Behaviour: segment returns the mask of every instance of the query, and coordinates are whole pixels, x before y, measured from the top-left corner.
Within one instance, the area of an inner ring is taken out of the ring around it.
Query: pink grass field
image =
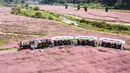
[[[61,46],[63,47],[58,47],[48,48],[44,50],[35,50],[33,51],[27,50],[16,52],[4,53],[0,53],[0,73],[130,73],[130,52],[128,51],[123,51],[115,49],[100,47],[80,46]],[[130,37],[128,36],[123,35],[106,33],[93,31],[88,30],[66,25],[63,25],[62,23],[55,21],[43,19],[39,19],[26,17],[14,15],[9,14],[10,8],[9,8],[4,7],[0,8],[0,40],[6,39],[4,40],[8,39],[8,43],[4,45],[0,46],[0,49],[4,49],[16,47],[18,42],[16,39],[18,40],[22,40],[37,39],[50,38],[54,36],[63,35],[70,35],[74,36],[79,35],[86,35],[95,36],[99,38],[101,37],[105,37],[119,39],[125,40],[128,43],[124,46],[130,49]],[[41,35],[41,33],[45,33],[47,32],[47,34],[45,35]],[[68,48],[68,53],[64,50]],[[34,34],[36,33],[40,33],[39,35]],[[61,8],[62,13],[63,9]],[[50,8],[45,8],[48,9]]]
[[[68,9],[65,9],[65,6],[52,6],[46,5],[42,5],[39,7],[43,10],[46,10],[55,12],[62,13],[66,14],[73,15],[81,17],[86,18],[97,20],[102,20],[116,22],[121,22],[130,23],[130,13],[125,13],[113,11],[108,11],[110,12],[106,13],[105,10],[93,9],[88,9],[88,13],[87,11],[86,13],[82,7],[78,12],[76,8],[68,7]]]
[[[108,48],[96,47],[97,48],[89,47],[84,47],[81,46],[77,47],[62,47],[62,49],[57,49],[60,47],[50,48],[49,48],[43,51],[37,51],[39,50],[31,51],[22,51],[14,53],[4,54],[0,55],[0,73],[98,73],[129,73],[130,71],[130,53],[128,52],[117,50],[112,49]],[[69,53],[64,52],[64,48],[67,48],[69,51]]]

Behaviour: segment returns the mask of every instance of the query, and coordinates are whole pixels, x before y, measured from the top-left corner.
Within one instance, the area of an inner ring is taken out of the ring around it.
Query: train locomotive
[[[19,44],[18,42],[19,47],[18,51],[26,49],[32,50],[35,49],[39,49],[40,47],[40,49],[48,47],[50,47],[52,44],[50,39],[45,39],[41,40],[32,40],[28,41],[25,43],[24,44],[21,40]]]

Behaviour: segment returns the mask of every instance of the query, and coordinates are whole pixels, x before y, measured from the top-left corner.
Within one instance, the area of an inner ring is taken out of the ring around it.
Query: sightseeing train
[[[97,46],[101,46],[106,47],[119,49],[123,50],[124,49],[124,45],[126,42],[122,40],[117,39],[105,38],[99,38],[92,36],[56,36],[58,37],[53,37],[50,39],[36,40],[32,40],[24,42],[20,41],[20,43],[18,43],[19,47],[18,51],[26,49],[30,49],[31,50],[36,49],[40,49],[44,48],[57,46],[70,45],[79,46],[83,46],[87,45],[95,47]]]

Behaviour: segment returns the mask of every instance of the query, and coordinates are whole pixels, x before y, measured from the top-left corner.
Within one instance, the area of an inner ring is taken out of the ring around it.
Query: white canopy
[[[75,38],[72,36],[59,36],[51,38],[51,40],[73,40]]]
[[[98,38],[93,36],[78,36],[74,38],[78,39],[89,40],[98,40]]]
[[[101,41],[113,43],[123,44],[127,43],[125,41],[117,39],[105,38],[100,38],[99,40]]]

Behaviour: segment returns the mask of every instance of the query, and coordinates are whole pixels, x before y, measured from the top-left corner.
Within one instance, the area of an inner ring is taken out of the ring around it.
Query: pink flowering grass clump
[[[130,69],[129,70],[130,64],[129,66],[130,61],[130,57],[129,59],[130,53],[128,52],[108,48],[98,47],[95,48],[91,47],[86,47],[81,46],[77,47],[69,47],[71,48],[65,47],[70,51],[69,53],[63,52],[63,49],[57,49],[60,47],[49,48],[45,50],[41,51],[36,50],[34,51],[22,51],[13,53],[5,54],[1,54],[0,57],[0,73],[15,73],[13,72],[22,73],[45,73],[43,72],[50,73],[87,73],[98,73],[96,72],[103,73],[129,73]],[[98,49],[103,50],[106,52],[99,51],[100,50]]]

